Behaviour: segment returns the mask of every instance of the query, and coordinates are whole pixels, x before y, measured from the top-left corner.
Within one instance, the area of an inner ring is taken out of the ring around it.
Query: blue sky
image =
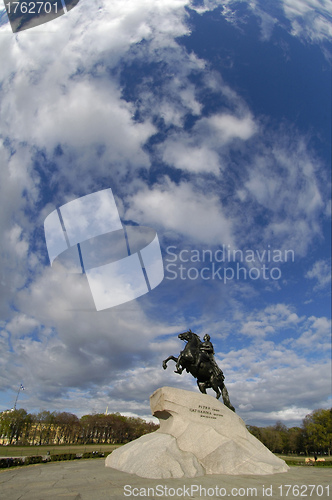
[[[12,407],[20,382],[26,387],[18,403],[29,411],[44,409],[84,413],[110,411],[149,417],[149,395],[163,384],[196,391],[194,378],[161,369],[162,359],[183,349],[177,334],[189,328],[202,336],[209,332],[234,406],[248,425],[268,425],[280,420],[295,426],[313,409],[330,407],[331,385],[331,255],[330,238],[331,216],[331,4],[324,0],[285,0],[278,2],[159,0],[81,2],[67,14],[49,23],[14,35],[2,14],[0,30],[0,95],[1,229],[0,410]],[[50,269],[43,229],[44,219],[54,210],[72,199],[111,187],[122,222],[155,228],[161,245],[165,272],[164,281],[151,292],[131,302],[99,312],[86,308],[80,284],[71,276],[63,276]]]

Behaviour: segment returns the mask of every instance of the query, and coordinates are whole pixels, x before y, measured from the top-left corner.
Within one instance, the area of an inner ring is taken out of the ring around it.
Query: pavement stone
[[[305,467],[291,467],[289,471],[285,473],[261,476],[251,475],[208,475],[196,478],[174,479],[147,479],[106,467],[104,459],[82,460],[31,465],[0,471],[0,500],[123,500],[127,498],[172,499],[177,500],[211,498],[254,498],[266,500],[270,498],[279,500],[300,498],[321,499],[327,500],[332,497],[331,468]],[[304,488],[309,485],[313,485],[313,491]]]

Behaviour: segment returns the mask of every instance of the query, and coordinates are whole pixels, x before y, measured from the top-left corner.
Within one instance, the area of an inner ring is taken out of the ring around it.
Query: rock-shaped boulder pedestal
[[[150,397],[151,413],[159,419],[161,427],[157,431],[143,436],[113,451],[106,459],[106,466],[147,478],[190,478],[210,474],[225,474],[234,475],[247,474],[262,475],[286,472],[289,468],[284,461],[274,455],[258,440],[249,432],[241,418],[212,396],[169,387],[163,387],[154,392]]]

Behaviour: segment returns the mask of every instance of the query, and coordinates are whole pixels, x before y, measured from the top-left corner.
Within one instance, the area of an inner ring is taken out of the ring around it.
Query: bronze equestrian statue
[[[176,364],[176,368],[175,373],[181,374],[184,369],[195,377],[199,388],[202,393],[206,394],[206,388],[212,388],[216,393],[217,400],[222,395],[224,404],[230,409],[235,412],[235,410],[230,401],[227,389],[224,383],[224,376],[222,371],[218,366],[214,358],[214,351],[212,343],[210,341],[210,336],[205,334],[203,343],[198,335],[194,333],[190,330],[178,335],[178,338],[186,342],[185,347],[178,357],[170,356],[161,364],[166,370],[168,361],[172,359]]]

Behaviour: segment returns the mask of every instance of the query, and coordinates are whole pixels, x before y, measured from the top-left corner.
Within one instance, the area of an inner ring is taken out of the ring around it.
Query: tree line
[[[42,411],[37,414],[31,414],[23,409],[0,412],[0,444],[40,445],[59,444],[120,444],[129,442],[143,435],[157,430],[159,426],[153,423],[147,423],[143,419],[123,416],[118,413],[86,415],[80,418],[71,413]],[[263,427],[247,426],[249,431],[274,453],[295,454],[331,454],[332,444],[332,410],[319,409],[314,411],[303,419],[301,426],[288,428],[281,422],[277,422],[274,426]]]
[[[248,430],[268,448],[274,453],[291,454],[306,454],[304,455],[324,454],[331,455],[332,443],[332,409],[317,409],[303,419],[301,426],[288,428],[280,421],[273,426],[263,427],[247,426]]]
[[[110,414],[100,414],[86,415],[80,418],[71,413],[42,411],[37,414],[31,414],[23,409],[1,412],[0,417],[0,444],[35,445],[64,444],[101,444],[105,443],[114,444],[127,443],[145,434],[156,430],[159,426],[153,423],[148,423],[142,419],[122,416],[118,413]]]

